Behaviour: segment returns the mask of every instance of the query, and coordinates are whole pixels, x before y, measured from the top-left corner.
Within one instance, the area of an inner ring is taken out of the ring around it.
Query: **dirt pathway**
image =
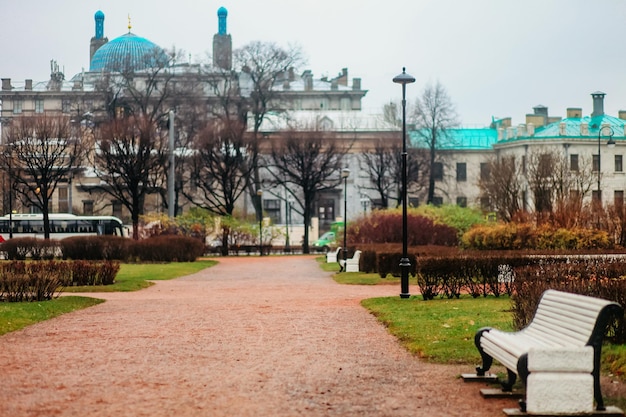
[[[334,283],[329,274],[321,271],[312,256],[222,258],[217,266],[180,279],[159,282],[151,288],[137,292],[97,294],[109,301],[94,307],[79,311],[0,337],[0,416],[431,416],[501,416],[502,409],[516,406],[513,400],[485,400],[479,396],[480,385],[465,384],[455,377],[468,368],[427,364],[407,353],[359,303],[362,298],[397,295],[399,289],[391,286],[344,286]]]

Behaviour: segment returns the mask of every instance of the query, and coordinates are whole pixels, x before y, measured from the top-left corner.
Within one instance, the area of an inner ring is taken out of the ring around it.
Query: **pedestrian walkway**
[[[477,386],[463,383],[456,377],[471,368],[428,364],[407,353],[376,319],[360,306],[360,299],[378,296],[397,296],[400,290],[394,286],[351,286],[335,284],[328,272],[322,271],[312,255],[279,257],[242,257],[218,258],[219,265],[176,280],[157,282],[154,286],[138,292],[97,294],[108,301],[95,307],[71,313],[0,337],[0,415],[8,416],[304,416],[498,416],[515,404],[509,400],[483,400]]]

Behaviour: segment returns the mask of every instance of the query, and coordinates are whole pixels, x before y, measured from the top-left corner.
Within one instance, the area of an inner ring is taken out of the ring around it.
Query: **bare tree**
[[[370,186],[362,186],[363,189],[375,191],[380,197],[381,205],[382,208],[388,208],[390,200],[394,200],[398,206],[401,202],[401,185],[402,149],[400,143],[386,141],[381,139],[377,141],[373,148],[366,150],[359,155],[359,164],[361,169],[368,174]],[[414,189],[419,186],[424,166],[423,161],[423,155],[419,149],[409,149],[407,163],[407,185],[409,190]]]
[[[458,117],[454,105],[445,88],[440,82],[433,85],[431,84],[427,85],[421,97],[416,100],[414,111],[412,113],[412,121],[415,125],[415,134],[419,143],[418,147],[424,147],[429,150],[428,171],[427,204],[432,204],[434,199],[435,187],[435,171],[434,169],[437,158],[438,150],[449,140],[446,131],[458,125]]]
[[[481,195],[488,198],[499,217],[505,221],[511,221],[513,217],[520,209],[520,204],[522,196],[522,169],[521,164],[517,163],[514,156],[505,156],[500,158],[494,157],[489,163],[489,172],[493,174],[479,180],[479,186],[481,191]]]
[[[54,117],[43,115],[39,116],[27,116],[14,119],[9,127],[6,137],[7,142],[3,152],[0,156],[3,165],[9,168],[11,186],[24,205],[37,207],[43,215],[44,238],[49,240],[50,234],[49,213],[52,196],[60,184],[69,182],[69,178],[81,165],[85,149],[80,139],[72,135],[72,127],[68,117]]]
[[[130,211],[133,227],[133,239],[139,239],[138,229],[139,218],[143,213],[146,196],[154,191],[156,185],[162,176],[162,170],[166,160],[167,140],[167,132],[163,132],[154,122],[142,117],[129,116],[122,118],[117,118],[100,126],[97,132],[98,145],[96,150],[91,153],[91,162],[95,175],[104,183],[93,188],[109,194],[126,207]]]
[[[314,212],[316,199],[319,193],[336,187],[341,181],[339,174],[344,165],[344,158],[350,149],[351,144],[343,144],[337,141],[329,139],[323,131],[311,130],[307,131],[299,130],[291,130],[283,133],[281,137],[275,140],[272,144],[270,159],[268,163],[268,172],[272,176],[275,185],[283,185],[301,208],[295,211],[303,215],[305,230],[303,245],[303,253],[309,253],[309,229]]]
[[[239,73],[239,92],[242,104],[239,108],[245,112],[246,119],[250,118],[253,122],[251,128],[255,142],[250,149],[253,157],[248,161],[253,165],[247,186],[250,197],[256,203],[255,208],[259,217],[262,212],[260,199],[255,198],[261,182],[260,175],[258,139],[259,130],[266,116],[273,111],[280,111],[279,94],[275,86],[281,81],[289,79],[290,75],[301,65],[305,62],[299,47],[291,46],[285,49],[272,42],[264,42],[254,41],[233,52],[233,60],[235,68]]]
[[[184,192],[185,196],[195,205],[218,215],[232,217],[236,202],[245,191],[252,166],[248,161],[250,141],[245,134],[245,125],[236,121],[229,120],[221,121],[216,119],[207,125],[196,138],[190,159],[189,181],[193,186],[192,192]],[[225,256],[228,252],[228,237],[230,231],[228,227],[223,227],[222,242],[222,252]]]

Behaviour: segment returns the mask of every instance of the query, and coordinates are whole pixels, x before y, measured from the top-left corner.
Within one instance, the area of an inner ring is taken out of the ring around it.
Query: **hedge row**
[[[514,268],[515,280],[513,286],[513,306],[514,324],[516,328],[520,329],[524,327],[532,320],[541,296],[545,290],[550,289],[591,296],[614,301],[626,308],[626,264],[620,258],[608,257],[583,257],[575,259],[569,259],[568,263],[558,262],[546,262],[529,266]],[[611,324],[609,335],[615,343],[626,344],[626,314]]]
[[[513,250],[528,249],[547,250],[558,249],[569,250],[592,249],[611,249],[613,245],[606,231],[578,228],[565,229],[561,228],[556,228],[545,225],[539,227],[526,223],[505,223],[507,224],[483,225],[477,226],[469,230],[462,236],[461,243],[466,248],[481,250]]]
[[[109,260],[147,262],[192,262],[204,254],[205,247],[201,241],[195,238],[175,235],[164,235],[136,241],[121,237],[109,236],[80,236],[70,237],[59,241],[30,238],[16,238],[8,240],[0,244],[0,251],[6,253],[7,258],[13,260],[23,260],[29,257],[35,260],[58,258],[80,260]]]
[[[0,301],[14,302],[29,301],[40,301],[49,300],[61,293],[63,287],[79,285],[106,285],[113,284],[120,266],[118,262],[107,261],[103,262],[71,261],[67,262],[59,261],[27,262],[21,261],[13,261],[0,264]]]

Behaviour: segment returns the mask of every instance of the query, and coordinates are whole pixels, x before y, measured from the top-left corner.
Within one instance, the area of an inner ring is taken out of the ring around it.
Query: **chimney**
[[[331,80],[331,90],[338,90],[338,84],[336,79],[332,79],[334,80]]]
[[[602,92],[598,91],[591,93],[591,95],[593,99],[593,111],[591,115],[591,117],[601,116],[604,115],[604,97],[606,94]]]
[[[337,79],[339,85],[346,86],[348,85],[348,70],[347,68],[343,68],[341,73],[340,73],[336,79]]]
[[[528,123],[527,126],[528,132],[528,136],[534,136],[535,132],[535,127],[533,123]]]
[[[361,78],[353,78],[353,82],[352,89],[355,90],[361,90]]]
[[[304,84],[304,91],[312,91],[313,89],[313,76],[311,71],[309,70],[305,70],[302,75],[302,77]]]
[[[619,119],[626,120],[626,110],[620,110],[618,113],[618,115]]]
[[[32,90],[32,85],[33,87],[32,80],[33,79],[26,79],[25,82],[25,90]]]
[[[10,90],[12,89],[11,84],[11,79],[9,78],[2,78],[2,90]]]
[[[581,118],[582,116],[582,108],[567,108],[566,110],[567,118]]]
[[[536,105],[538,106],[533,107],[534,113],[536,115],[538,115],[545,116],[547,119],[548,115],[548,109],[546,106],[540,105]]]

